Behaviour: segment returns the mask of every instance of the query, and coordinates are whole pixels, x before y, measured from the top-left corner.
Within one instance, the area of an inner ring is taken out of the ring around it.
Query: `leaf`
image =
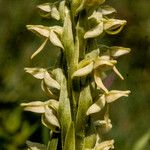
[[[92,64],[92,59],[84,58],[86,59],[81,60],[78,64],[78,69],[80,69],[90,64],[91,62]]]
[[[96,83],[96,85],[106,93],[108,93],[108,91],[106,87],[104,85],[102,81],[101,76],[98,72],[98,71],[95,70],[94,73],[94,79]]]
[[[50,31],[48,27],[41,25],[27,25],[27,29],[37,34],[45,37],[48,38],[50,34]]]
[[[93,150],[93,149],[95,146],[97,139],[96,129],[93,123],[93,119],[89,117],[88,124],[89,124],[86,128],[86,136],[84,138],[84,143],[83,150],[87,149],[92,150]]]
[[[96,6],[98,6],[104,3],[106,1],[104,0],[85,0],[85,5],[89,7]]]
[[[65,50],[68,68],[71,69],[72,69],[73,62],[71,61],[73,61],[74,47],[74,41],[72,28],[72,24],[70,16],[70,12],[68,8],[66,6],[65,8],[65,15],[63,29],[62,39],[64,48]]]
[[[48,145],[47,150],[57,150],[58,142],[58,137],[54,138],[53,138],[49,141]]]
[[[65,139],[64,150],[75,150],[75,130],[73,121],[70,125],[69,130],[68,128],[67,134]]]
[[[101,95],[103,96],[99,97],[99,99],[93,104],[89,107],[86,113],[88,115],[99,112],[104,108],[106,102],[105,97],[105,95]]]
[[[45,75],[46,69],[42,68],[27,68],[23,69],[26,70],[24,71],[34,76],[35,78],[39,79],[43,79]]]
[[[34,142],[28,141],[26,143],[29,148],[29,150],[46,150],[46,146],[43,144],[38,143]]]
[[[91,63],[84,67],[78,70],[73,73],[72,78],[75,77],[80,77],[85,76],[89,74],[93,71],[93,62],[91,62]]]
[[[94,150],[105,150],[114,149],[114,145],[112,144],[114,144],[114,140],[108,140],[110,141],[106,141],[102,142],[95,147]]]
[[[85,39],[90,38],[94,38],[101,35],[103,32],[103,22],[101,21],[97,26],[91,29],[85,33],[84,37]]]
[[[143,150],[147,148],[145,147],[149,147],[150,131],[149,129],[146,133],[145,133],[137,140],[136,141],[133,146],[133,149],[131,150]]]
[[[123,28],[126,24],[127,22],[124,20],[113,19],[109,19],[105,21],[104,22],[104,29],[106,33],[114,35],[114,34],[118,34]]]
[[[96,143],[96,134],[94,133],[92,134],[91,134],[85,137],[84,150],[89,149],[89,150],[93,150],[94,147]]]
[[[44,109],[45,103],[44,102],[38,101],[33,101],[35,102],[23,103],[21,104],[22,108],[23,106],[25,111],[29,111],[37,113],[44,113],[45,111],[45,107]]]
[[[65,139],[67,132],[71,122],[71,113],[70,106],[70,102],[68,97],[67,84],[65,76],[63,76],[63,78],[61,82],[61,87],[59,101],[58,117],[60,122],[61,129],[62,147],[64,147]]]
[[[63,21],[65,17],[65,0],[61,1],[59,4],[59,8],[58,8],[60,15],[60,17]]]
[[[85,8],[85,4],[86,0],[74,0],[74,3],[76,3],[72,8],[74,16],[77,16],[79,12],[80,12]],[[76,5],[76,6],[75,7],[75,5]]]
[[[110,53],[112,57],[117,58],[123,55],[127,54],[132,50],[130,48],[120,47],[116,46],[112,46],[111,48],[110,46]]]
[[[103,7],[102,5],[100,9],[103,15],[109,15],[117,12],[116,11],[113,7],[112,7],[108,5],[103,5]]]
[[[73,2],[71,4],[72,8],[71,6],[73,14],[75,15],[76,13],[77,8],[79,7],[82,2],[82,0],[74,0],[70,1]]]
[[[5,130],[4,133],[1,129],[0,131],[1,135],[2,133],[4,134],[6,130],[7,132],[7,133],[11,134],[15,134],[18,130],[21,126],[22,128],[22,111],[19,107],[19,110],[17,106],[16,108],[11,111],[11,113],[7,114],[5,114],[5,118],[6,118],[4,122],[3,121],[3,126],[5,126]],[[19,134],[21,132],[20,130]],[[12,123],[13,122],[15,123]]]
[[[49,13],[51,12],[51,7],[50,3],[46,3],[39,5],[36,7],[43,11]]]
[[[52,44],[61,48],[64,49],[64,48],[59,38],[55,32],[51,30],[50,33],[50,34],[49,38]]]
[[[111,90],[113,91],[109,91],[106,95],[106,99],[107,103],[109,103],[113,102],[121,97],[128,97],[129,92],[130,93],[129,89],[128,91],[123,91]]]
[[[64,77],[63,70],[61,68],[57,68],[53,70],[52,73],[55,77],[55,78],[60,85]]]
[[[45,112],[44,116],[45,114],[45,119],[46,119],[48,123],[54,126],[56,126],[60,128],[60,125],[58,120],[56,116],[56,113],[53,112],[55,111],[47,106],[45,106]]]
[[[76,30],[75,43],[74,58],[75,62],[74,60],[74,63],[77,67],[80,58],[84,58],[86,49],[87,40],[84,39],[84,35],[87,29],[87,20],[86,16],[82,15],[79,15],[79,18],[76,26]]]
[[[56,6],[54,4],[51,9],[51,17],[57,20],[60,20],[60,16],[59,11],[58,11]]]
[[[33,53],[31,57],[32,60],[37,54],[38,54],[42,51],[46,44],[48,40],[47,38],[42,44],[36,51],[36,52]]]
[[[52,78],[48,72],[45,72],[44,81],[45,84],[50,88],[55,88],[59,90],[60,90],[60,86],[58,82]]]
[[[91,106],[92,102],[92,97],[89,85],[88,83],[87,86],[82,89],[80,93],[78,105],[78,108],[76,118],[76,136],[77,134],[76,141],[77,139],[76,144],[76,149],[82,149],[84,145],[83,143],[84,143],[85,132],[85,128],[87,127],[85,127],[87,123],[87,120],[88,116],[86,114],[87,111],[90,106]]]

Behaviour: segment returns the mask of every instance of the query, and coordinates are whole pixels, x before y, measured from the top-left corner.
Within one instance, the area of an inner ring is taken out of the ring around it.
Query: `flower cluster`
[[[127,21],[116,19],[114,17],[116,10],[110,6],[104,4],[105,0],[62,0],[52,3],[45,3],[37,6],[40,11],[41,16],[51,19],[54,19],[58,21],[58,25],[51,26],[35,25],[27,25],[27,28],[38,35],[44,37],[44,40],[41,46],[32,54],[31,59],[32,59],[44,49],[46,44],[49,42],[58,48],[59,53],[61,51],[57,64],[53,69],[49,70],[45,68],[25,68],[25,71],[41,81],[41,89],[48,95],[49,99],[45,102],[41,101],[35,101],[28,103],[22,103],[24,110],[42,114],[42,124],[49,128],[51,132],[50,140],[47,146],[41,144],[27,141],[30,150],[58,150],[108,150],[114,148],[114,140],[109,140],[103,141],[101,136],[109,131],[112,127],[111,121],[109,117],[109,104],[117,100],[122,97],[128,97],[129,91],[112,90],[108,89],[104,82],[104,80],[108,78],[111,70],[112,71],[123,80],[124,79],[116,67],[117,62],[117,58],[130,52],[130,48],[127,48],[119,46],[111,46],[101,45],[97,43],[97,39],[103,37],[103,35],[108,34],[112,35],[117,34],[122,30]],[[100,118],[95,117],[97,113],[103,114],[104,118],[98,117]],[[61,146],[57,144],[61,142]]]

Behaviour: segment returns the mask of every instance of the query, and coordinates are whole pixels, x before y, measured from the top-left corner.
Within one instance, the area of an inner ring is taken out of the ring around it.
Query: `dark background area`
[[[0,150],[19,150],[24,148],[26,139],[39,142],[46,142],[48,137],[48,131],[40,124],[40,116],[38,115],[23,111],[20,107],[20,103],[35,100],[47,100],[46,95],[40,90],[40,81],[39,81],[24,73],[24,67],[38,66],[39,67],[50,67],[54,62],[57,54],[57,50],[52,45],[48,45],[43,52],[31,61],[30,58],[31,55],[38,47],[43,40],[26,30],[26,24],[53,24],[54,22],[44,19],[40,17],[36,8],[36,5],[48,1],[44,0],[0,0]],[[118,68],[125,78],[125,81],[121,81],[120,79],[116,78],[111,89],[118,89],[123,90],[130,89],[132,92],[128,98],[124,99],[124,98],[114,103],[111,107],[111,115],[113,126],[113,128],[108,136],[115,139],[115,150],[148,150],[150,146],[150,66],[150,0],[106,0],[106,3],[111,5],[118,10],[117,18],[124,19],[128,21],[127,25],[120,34],[113,36],[105,36],[104,43],[110,46],[115,45],[127,47],[130,47],[132,50],[130,54],[119,59]]]

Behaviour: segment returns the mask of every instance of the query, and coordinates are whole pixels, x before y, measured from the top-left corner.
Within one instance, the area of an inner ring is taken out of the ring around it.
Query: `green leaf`
[[[75,2],[79,4],[80,3],[79,7],[78,8],[73,10],[74,16],[77,16],[79,12],[80,12],[85,8],[85,4],[86,0],[80,0],[77,2]],[[73,9],[73,8],[72,7],[72,9]]]
[[[114,149],[114,145],[112,144],[114,144],[114,140],[108,140],[110,141],[106,141],[99,143],[101,144],[97,144],[97,146],[93,149],[96,150],[105,150]]]
[[[69,130],[68,128],[67,134],[65,139],[64,150],[75,150],[75,130],[73,121],[70,125]]]
[[[103,22],[101,21],[97,26],[91,29],[85,33],[84,37],[85,39],[90,38],[92,38],[100,36],[103,32]]]
[[[52,44],[61,48],[64,49],[64,48],[57,34],[52,30],[50,32],[49,38]]]
[[[131,150],[142,150],[146,149],[146,146],[149,147],[150,131],[149,129],[146,133],[143,134],[145,135],[143,135],[137,140],[133,146],[133,149]]]
[[[41,25],[27,25],[27,29],[41,36],[43,36],[47,38],[49,37],[50,33],[50,31],[48,27]]]
[[[96,143],[96,134],[94,133],[91,134],[85,137],[84,148],[84,150],[88,149],[91,150],[93,149]],[[89,130],[90,130],[90,129],[89,128]]]
[[[77,65],[80,58],[84,58],[85,53],[86,49],[87,40],[84,39],[84,35],[87,29],[86,30],[87,26],[87,18],[83,15],[79,15],[79,18],[76,26],[76,30],[75,43],[74,59],[75,60],[74,64]]]
[[[68,8],[66,6],[65,9],[65,15],[63,29],[62,39],[64,48],[65,50],[66,55],[67,63],[69,69],[74,69],[72,68],[73,66],[73,59],[74,55],[73,57],[74,51],[74,41],[72,28],[72,24],[70,16],[70,12]]]
[[[62,81],[61,83],[61,87],[59,101],[58,117],[60,122],[61,131],[62,141],[62,147],[64,147],[65,139],[67,132],[71,122],[71,113],[70,106],[70,102],[68,97],[67,84],[65,76],[64,76]]]
[[[85,5],[89,7],[98,6],[104,3],[106,1],[104,0],[85,0]]]
[[[29,148],[29,150],[46,150],[46,146],[43,144],[38,143],[34,142],[28,141],[26,143]]]
[[[32,59],[38,54],[42,51],[46,44],[48,40],[47,38],[38,49],[32,54],[31,59]]]
[[[107,19],[109,20],[105,20],[104,23],[104,29],[106,33],[114,35],[114,34],[118,34],[123,28],[126,24],[127,22],[125,20],[111,19]]]
[[[24,68],[25,72],[26,72],[34,76],[35,78],[39,79],[43,79],[45,76],[46,69],[42,68]]]
[[[82,149],[84,145],[85,129],[85,127],[87,123],[88,116],[86,114],[87,111],[90,106],[91,106],[92,102],[92,98],[90,88],[88,84],[87,85],[87,86],[83,88],[81,92],[80,93],[78,105],[78,107],[76,119],[76,136],[77,134],[76,141],[77,139],[76,144],[76,149]]]
[[[92,61],[91,63],[84,67],[78,70],[73,73],[72,77],[80,77],[85,76],[89,74],[93,71],[93,64],[94,64]]]
[[[123,55],[127,54],[132,50],[129,48],[121,47],[117,46],[113,46],[111,47],[110,48],[110,53],[112,57],[117,58]]]
[[[5,131],[4,132],[3,134],[15,134],[18,130],[18,128],[19,130],[21,126],[22,128],[22,112],[20,108],[16,107],[15,109],[11,110],[11,111],[7,116],[5,113],[5,121],[2,123],[5,128],[5,130],[2,129],[4,128],[1,128],[0,133],[2,136],[1,130]],[[12,123],[13,122],[15,123]]]
[[[57,150],[58,142],[58,138],[52,138],[48,144],[47,150]]]
[[[55,111],[47,106],[45,106],[45,112],[44,116],[45,114],[45,119],[46,119],[48,123],[59,128],[60,128],[60,125],[56,115],[56,112],[53,112]]]
[[[104,108],[106,102],[105,99],[105,95],[101,95],[103,96],[100,96],[98,100],[93,104],[89,107],[86,114],[88,115],[99,112]]]
[[[65,0],[62,0],[59,4],[59,8],[58,8],[60,15],[60,17],[63,21],[65,17]]]
[[[80,69],[90,64],[91,62],[92,64],[92,60],[93,59],[89,58],[90,59],[86,58],[82,60],[78,63],[78,69]]]
[[[61,68],[57,68],[53,70],[52,73],[59,84],[61,84],[62,81],[64,77],[63,70]]]
[[[113,102],[121,97],[128,97],[129,92],[130,93],[129,89],[128,91],[124,91],[112,90],[113,91],[109,91],[106,95],[106,99],[107,103],[109,103]]]
[[[83,0],[74,0],[70,1],[73,2],[71,4],[72,8],[71,6],[73,14],[76,15],[76,13],[77,7],[78,9],[81,4]]]

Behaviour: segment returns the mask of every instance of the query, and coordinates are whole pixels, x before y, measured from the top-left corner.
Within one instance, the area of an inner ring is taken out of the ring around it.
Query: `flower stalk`
[[[114,140],[103,140],[103,134],[106,134],[112,127],[111,121],[109,117],[109,104],[117,100],[121,97],[127,97],[130,91],[110,90],[103,81],[108,79],[109,75],[108,71],[113,71],[116,75],[122,79],[124,79],[116,67],[117,61],[116,59],[121,56],[130,52],[130,49],[118,46],[109,47],[104,45],[97,44],[97,39],[102,37],[105,34],[112,34],[110,35],[118,34],[122,30],[126,23],[126,20],[113,19],[116,10],[110,6],[104,4],[105,0],[62,0],[51,3],[45,3],[37,6],[42,17],[44,17],[57,20],[59,25],[50,26],[38,25],[27,25],[28,30],[33,32],[40,36],[44,37],[45,39],[41,46],[34,53],[31,57],[31,60],[42,51],[47,43],[49,42],[58,48],[58,51],[61,51],[58,62],[52,70],[48,70],[45,68],[25,68],[25,71],[41,81],[41,88],[49,97],[47,101],[36,101],[28,103],[23,103],[21,104],[24,110],[41,114],[42,124],[50,130],[50,138],[47,145],[27,141],[27,144],[30,150],[105,150],[114,149]],[[96,113],[101,113],[105,117],[95,118]]]

